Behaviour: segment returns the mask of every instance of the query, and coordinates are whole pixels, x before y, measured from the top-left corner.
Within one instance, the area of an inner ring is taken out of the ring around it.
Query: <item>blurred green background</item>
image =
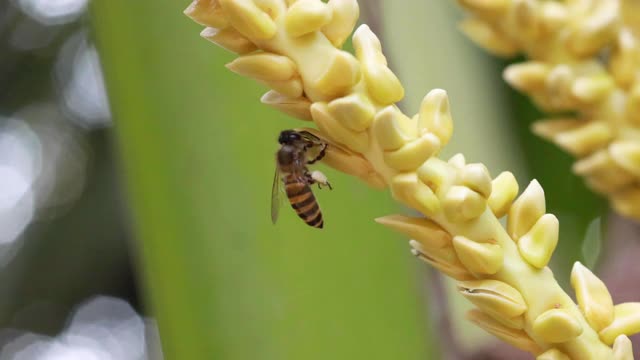
[[[17,0],[0,2],[0,122],[0,302],[0,359],[162,359],[414,359],[501,358],[496,350],[474,356],[495,341],[461,320],[467,306],[454,290],[410,255],[406,240],[372,222],[375,217],[400,212],[387,192],[371,190],[357,180],[321,166],[335,190],[316,192],[326,218],[322,232],[308,227],[285,208],[276,227],[269,222],[270,194],[278,131],[305,125],[258,103],[266,89],[223,68],[234,56],[198,37],[201,28],[181,13],[189,1],[113,0]],[[549,210],[561,219],[561,241],[554,259],[554,273],[566,284],[572,261],[584,259],[583,243],[588,225],[606,211],[604,203],[586,190],[579,179],[569,173],[571,158],[529,133],[529,123],[540,117],[525,98],[513,93],[499,78],[505,64],[473,46],[455,27],[461,15],[453,2],[447,1],[360,1],[363,18],[383,38],[383,48],[408,93],[401,107],[414,114],[427,90],[438,87],[448,90],[456,128],[445,157],[462,151],[470,162],[485,162],[494,177],[506,169],[514,172],[523,188],[534,177],[544,186]],[[601,238],[592,232],[588,263]]]

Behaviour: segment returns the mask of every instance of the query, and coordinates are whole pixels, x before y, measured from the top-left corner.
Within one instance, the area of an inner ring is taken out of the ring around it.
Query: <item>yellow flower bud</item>
[[[488,170],[484,164],[478,163],[466,165],[461,172],[461,184],[479,193],[485,198],[489,198],[492,190],[492,181]]]
[[[429,187],[420,181],[415,173],[412,172],[399,174],[392,178],[390,185],[393,197],[398,200],[428,216],[435,213],[440,210],[440,203],[437,197]]]
[[[437,158],[432,158],[428,160],[421,166],[417,170],[417,174],[420,180],[438,194],[443,193],[456,181],[457,177],[455,169],[448,163]]]
[[[311,107],[311,112],[313,119],[321,131],[326,134],[332,134],[335,141],[359,152],[364,152],[368,147],[368,137],[363,133],[354,132],[348,129],[340,123],[330,114],[327,104],[322,102],[315,102]]]
[[[203,30],[200,34],[202,37],[227,50],[237,54],[245,54],[257,50],[256,45],[233,28],[231,27],[219,29],[208,27]]]
[[[391,151],[399,149],[406,143],[417,137],[417,128],[413,125],[411,120],[406,115],[402,114],[396,106],[387,106],[376,114],[373,125],[373,129],[379,144],[384,151]]]
[[[479,310],[473,310],[467,312],[467,319],[488,332],[508,343],[522,350],[535,354],[541,353],[541,348],[525,331],[508,327],[502,324],[488,315]]]
[[[232,26],[236,28],[239,32],[250,39],[254,38],[263,40],[272,38],[276,32],[276,24],[266,13],[255,4],[253,0],[219,0],[223,10]]]
[[[306,97],[291,98],[282,94],[281,94],[274,90],[270,90],[261,97],[261,102],[277,109],[289,115],[302,120],[312,121],[312,117],[310,111],[311,102]]]
[[[225,14],[218,0],[194,0],[184,11],[183,13],[199,24],[210,27],[219,29],[226,28],[229,24]]]
[[[599,332],[599,336],[603,342],[609,345],[613,344],[615,339],[620,335],[631,335],[640,332],[640,302],[635,302],[631,303],[624,303],[614,306],[614,319],[611,324]]]
[[[341,47],[352,32],[359,16],[359,8],[356,0],[329,0],[328,5],[332,11],[332,18],[330,22],[322,28],[322,31],[335,47]]]
[[[559,233],[559,223],[557,218],[552,214],[546,214],[539,218],[533,227],[524,235],[517,240],[518,248],[521,255],[528,263],[538,268],[542,268],[547,265],[557,245]]]
[[[589,270],[579,262],[575,262],[571,274],[571,284],[575,291],[578,304],[585,317],[594,330],[599,331],[610,325],[614,318],[614,309],[613,302],[606,285]]]
[[[414,170],[441,149],[440,139],[431,133],[426,133],[417,139],[407,143],[399,149],[394,151],[388,151],[383,154],[384,161],[392,168],[399,171],[407,171]]]
[[[400,215],[392,215],[374,219],[379,223],[404,234],[410,238],[416,240],[426,249],[430,249],[448,247],[452,247],[452,238],[450,234],[438,224],[426,218],[417,218]]]
[[[288,57],[269,53],[259,53],[240,56],[230,63],[226,65],[228,69],[241,75],[265,81],[281,81],[288,80],[297,75],[296,66]]]
[[[631,340],[625,335],[619,335],[615,340],[613,346],[614,360],[634,360]]]
[[[619,141],[611,144],[609,148],[612,160],[621,167],[638,178],[640,178],[640,141],[637,140],[633,141]]]
[[[471,273],[484,275],[489,274],[494,274],[502,268],[504,259],[504,251],[500,246],[494,243],[484,242],[477,242],[469,239],[463,236],[455,236],[453,239],[454,248],[461,262]]]
[[[434,89],[427,94],[422,101],[418,121],[419,133],[432,132],[438,136],[443,147],[449,140],[453,131],[453,123],[449,108],[449,103],[447,94],[444,90],[438,89]]]
[[[542,354],[536,357],[536,360],[571,360],[569,357],[557,349],[553,348],[546,351]]]
[[[531,228],[545,212],[546,208],[545,204],[544,191],[537,181],[533,180],[511,207],[509,211],[507,226],[507,230],[513,240],[517,240],[523,235],[528,232]]]
[[[486,210],[487,204],[486,200],[481,195],[465,186],[452,186],[447,192],[442,201],[443,210],[448,219],[455,222],[467,221],[477,218]]]
[[[285,28],[290,35],[296,37],[305,35],[318,30],[330,22],[332,18],[332,9],[326,4],[319,0],[299,0],[290,6],[286,14],[285,21]]]
[[[492,189],[490,197],[488,199],[488,205],[497,218],[500,218],[508,212],[515,198],[517,197],[519,188],[516,180],[512,173],[507,171],[502,173],[492,181]]]
[[[516,55],[520,50],[518,45],[506,36],[497,31],[494,27],[488,26],[484,21],[473,18],[467,18],[461,22],[459,27],[461,31],[475,43],[489,52],[497,56],[506,57],[511,57]]]
[[[532,330],[536,335],[542,337],[546,342],[553,343],[561,343],[577,338],[583,331],[582,326],[574,316],[564,309],[550,309],[541,314],[534,320]]]
[[[350,129],[357,132],[365,131],[372,123],[375,112],[375,108],[366,97],[359,93],[355,93],[350,95],[333,100],[329,104],[329,110],[336,119]]]

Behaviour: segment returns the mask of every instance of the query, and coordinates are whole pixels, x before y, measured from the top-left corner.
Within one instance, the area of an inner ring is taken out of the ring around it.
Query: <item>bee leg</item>
[[[317,156],[313,159],[307,162],[307,164],[312,164],[322,159],[326,154],[326,149],[328,145],[329,144],[324,143],[323,144],[322,148]]]

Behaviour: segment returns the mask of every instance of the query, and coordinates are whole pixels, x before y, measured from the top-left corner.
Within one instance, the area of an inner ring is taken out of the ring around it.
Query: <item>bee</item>
[[[324,157],[328,144],[308,131],[285,130],[280,133],[278,141],[281,146],[276,155],[276,166],[272,189],[271,215],[272,221],[275,225],[279,214],[280,200],[279,196],[282,186],[292,207],[303,221],[310,226],[318,228],[323,228],[323,217],[315,197],[309,185],[318,184],[319,189],[323,186],[331,187],[326,177],[319,171],[310,172],[307,166],[320,160]]]

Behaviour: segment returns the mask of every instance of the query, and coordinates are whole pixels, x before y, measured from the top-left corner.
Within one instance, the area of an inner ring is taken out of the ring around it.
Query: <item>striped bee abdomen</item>
[[[323,220],[321,211],[314,195],[307,183],[298,179],[291,175],[285,176],[285,189],[289,200],[292,207],[303,221],[312,227],[321,228],[323,227]]]

